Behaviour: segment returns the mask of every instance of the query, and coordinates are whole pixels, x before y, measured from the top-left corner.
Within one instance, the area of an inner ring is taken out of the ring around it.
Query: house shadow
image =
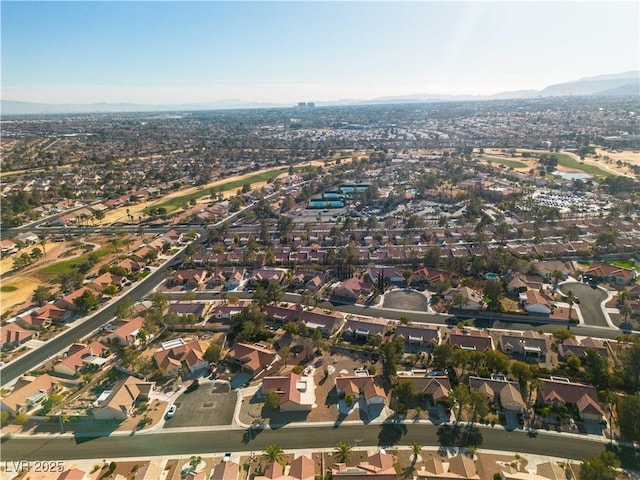
[[[268,423],[270,430],[277,430],[291,423],[302,422],[306,422],[310,412],[308,411],[302,411],[282,412],[278,409],[274,409],[264,406],[261,412],[261,417]]]
[[[367,406],[365,402],[361,402],[359,410],[360,417],[361,421],[365,424],[369,424],[379,418],[385,411],[386,406],[383,404],[372,404]]]
[[[339,413],[333,425],[334,430],[335,429],[340,427],[340,426],[344,421],[347,417],[348,415],[344,413],[340,412]]]

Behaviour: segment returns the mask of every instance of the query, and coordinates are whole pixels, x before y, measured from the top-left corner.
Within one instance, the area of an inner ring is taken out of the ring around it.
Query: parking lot
[[[236,400],[236,392],[231,390],[227,382],[215,382],[201,379],[199,388],[189,393],[182,393],[175,402],[177,409],[174,417],[165,421],[164,428],[170,428],[215,425],[228,425],[232,423]]]

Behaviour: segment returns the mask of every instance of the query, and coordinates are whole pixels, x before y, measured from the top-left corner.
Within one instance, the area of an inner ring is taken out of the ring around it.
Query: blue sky
[[[1,1],[2,99],[55,103],[114,102],[155,103],[205,102],[231,98],[267,102],[289,102],[403,95],[419,93],[488,94],[506,90],[533,89],[586,76],[640,69],[640,3],[636,2],[392,2],[34,2]]]

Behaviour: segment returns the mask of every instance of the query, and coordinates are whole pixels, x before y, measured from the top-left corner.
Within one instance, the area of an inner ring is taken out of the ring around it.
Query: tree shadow
[[[384,447],[385,446],[391,446],[397,444],[407,432],[407,428],[406,425],[398,423],[386,423],[382,424],[380,430],[378,434],[378,446]]]
[[[471,425],[467,426],[452,425],[443,425],[438,428],[437,434],[439,443],[442,446],[465,447],[474,446],[479,447],[483,441],[482,435],[479,429]]]

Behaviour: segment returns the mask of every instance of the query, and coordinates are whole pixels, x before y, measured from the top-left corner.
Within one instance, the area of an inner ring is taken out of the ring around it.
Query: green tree
[[[112,285],[109,285],[103,289],[102,293],[108,296],[112,296],[117,295],[118,291],[118,287],[116,285],[110,284]]]
[[[351,460],[352,452],[352,446],[344,441],[340,441],[335,447],[335,458],[338,463],[347,463]]]
[[[91,311],[97,308],[99,304],[98,300],[92,291],[86,289],[82,294],[82,295],[74,300],[75,305],[79,308],[86,313]]]
[[[421,444],[417,443],[413,442],[415,443],[410,444],[410,448],[412,453],[412,465],[416,465],[415,464],[421,451],[423,446]]]
[[[640,437],[640,395],[628,395],[618,398],[618,423],[622,437],[630,441],[637,441]]]
[[[279,404],[279,398],[278,393],[274,390],[268,390],[264,395],[264,402],[266,407],[270,409],[275,410],[278,408]]]
[[[189,464],[192,469],[195,469],[202,461],[202,457],[200,456],[194,456],[196,455],[190,457],[190,459]]]
[[[220,360],[221,356],[222,349],[221,345],[215,343],[211,343],[207,348],[204,354],[204,358],[209,362],[216,363]]]
[[[532,378],[532,373],[530,365],[524,362],[516,360],[511,363],[510,368],[511,373],[518,381],[521,386],[525,385],[528,380]]]
[[[456,424],[459,422],[462,411],[465,406],[469,403],[470,399],[470,393],[468,387],[464,384],[459,384],[450,391],[449,397],[450,401],[458,407],[456,418]]]
[[[292,354],[291,348],[288,346],[282,346],[278,352],[279,356],[284,360],[284,365],[286,368],[288,359],[291,358]]]
[[[398,402],[408,407],[408,406],[412,405],[417,394],[417,390],[414,382],[408,379],[402,379],[396,384],[395,391],[396,395],[398,398]]]
[[[51,289],[44,285],[39,285],[33,292],[32,296],[32,300],[37,306],[42,306],[48,302],[52,298]]]
[[[263,454],[269,463],[278,463],[282,461],[284,453],[284,451],[280,445],[276,444],[269,444],[265,449]]]
[[[579,475],[579,480],[615,480],[616,476],[616,471],[615,469],[619,467],[619,462],[615,455],[611,451],[602,450],[598,456],[590,458],[582,462]]]

